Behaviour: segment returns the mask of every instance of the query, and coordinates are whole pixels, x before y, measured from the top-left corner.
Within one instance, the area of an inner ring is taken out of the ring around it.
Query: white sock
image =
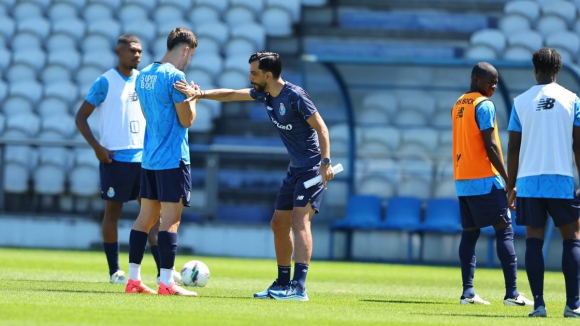
[[[173,275],[173,269],[165,269],[161,268],[160,271],[160,282],[161,282],[166,285],[171,285],[173,282],[174,284]]]
[[[141,281],[141,276],[140,271],[141,267],[140,264],[129,263],[129,279],[136,281]]]

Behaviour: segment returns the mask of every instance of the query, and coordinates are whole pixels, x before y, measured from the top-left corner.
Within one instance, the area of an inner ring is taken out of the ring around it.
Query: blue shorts
[[[574,222],[578,220],[580,212],[580,198],[568,199],[547,198],[517,197],[516,202],[516,224],[539,228],[543,228],[546,226],[547,216],[549,213],[552,218],[556,227],[560,227]]]
[[[100,163],[99,169],[100,171],[101,195],[101,199],[118,202],[125,202],[136,199],[139,195],[140,185],[141,163],[120,162],[113,160],[108,164]]]
[[[182,160],[178,168],[162,170],[150,170],[143,168],[141,174],[141,186],[140,197],[161,202],[179,202],[182,200],[184,206],[189,207],[190,205],[191,187],[191,180],[190,165],[185,165]]]
[[[508,204],[506,194],[503,189],[499,189],[494,185],[490,193],[482,195],[468,196],[458,196],[459,199],[462,228],[482,228],[498,224],[502,220],[506,223],[511,223],[511,215],[508,208]]]
[[[277,210],[291,210],[295,207],[305,207],[310,202],[311,206],[318,213],[323,192],[324,189],[322,183],[313,186],[307,189],[304,188],[304,182],[318,175],[319,165],[313,167],[299,168],[290,167],[284,180],[282,185],[279,190],[275,208]]]

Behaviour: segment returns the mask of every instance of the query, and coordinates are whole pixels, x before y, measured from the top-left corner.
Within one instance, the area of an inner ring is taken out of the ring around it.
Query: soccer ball
[[[189,286],[197,286],[202,287],[206,285],[209,281],[210,277],[210,272],[208,267],[202,262],[197,260],[193,260],[186,263],[181,270],[182,281],[184,285]]]

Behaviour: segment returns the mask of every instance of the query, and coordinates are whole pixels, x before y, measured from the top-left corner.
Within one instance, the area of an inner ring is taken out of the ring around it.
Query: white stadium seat
[[[561,1],[552,1],[541,3],[541,10],[543,15],[553,15],[558,16],[562,18],[566,21],[568,25],[572,24],[576,18],[578,9],[576,5],[573,2],[560,0]]]
[[[41,195],[57,195],[65,193],[65,186],[66,176],[64,170],[60,168],[53,165],[47,164],[39,164],[39,166],[34,170],[33,175],[34,192]]]
[[[266,37],[266,32],[263,26],[257,23],[252,22],[242,24],[231,29],[230,40],[235,39],[244,39],[253,42],[255,46],[259,51],[263,51],[265,49]]]
[[[26,114],[31,113],[35,110],[30,100],[20,96],[9,96],[2,104],[2,110],[6,117],[9,117],[13,115],[24,113]]]
[[[116,66],[118,60],[115,54],[111,53],[111,51],[107,49],[103,49],[99,51],[92,51],[84,54],[82,61],[83,65],[92,65],[100,68],[104,72]]]
[[[216,9],[219,13],[220,15],[225,11],[229,4],[229,0],[195,0],[194,8],[197,6],[203,6],[203,5],[212,7]]]
[[[69,34],[74,37],[78,41],[82,40],[85,34],[86,27],[85,22],[77,18],[71,18],[67,19],[64,19],[54,23],[52,27],[52,33],[60,32]]]
[[[66,101],[70,104],[74,103],[78,96],[78,86],[74,83],[69,80],[59,81],[55,81],[50,83],[45,86],[44,95],[50,97],[55,97],[60,98]]]
[[[377,107],[369,107],[363,106],[356,110],[355,119],[358,124],[389,124],[390,120],[389,114],[385,111]]]
[[[72,159],[73,159],[71,150],[64,147],[50,146],[46,146],[44,147],[40,147],[38,153],[38,165],[44,165],[49,164],[60,168],[64,170],[69,170],[72,166]]]
[[[510,60],[520,61],[527,60],[531,60],[532,56],[532,52],[529,48],[520,46],[511,46],[507,48],[506,49],[503,54],[503,59]]]
[[[94,196],[100,194],[100,177],[98,168],[95,168],[87,166],[76,166],[71,170],[69,177],[70,191],[73,195],[78,196],[87,197]]]
[[[119,9],[122,3],[122,0],[90,0],[90,2],[91,4],[96,3],[98,3],[110,8],[115,12]]]
[[[490,47],[495,49],[496,53],[502,53],[506,45],[506,38],[502,31],[497,29],[483,29],[475,32],[471,35],[470,42],[473,45],[481,44],[482,45],[486,45]]]
[[[136,36],[140,39],[144,46],[145,46],[153,41],[153,39],[157,32],[157,27],[152,21],[148,20],[142,20],[138,21],[135,21],[125,24],[123,28],[123,34],[132,34]]]
[[[4,172],[4,185],[3,185],[5,193],[23,194],[27,192],[29,188],[30,173],[29,169],[25,166],[19,164],[13,163],[8,163],[3,166]]]
[[[35,69],[27,64],[21,63],[13,63],[8,69],[5,73],[5,79],[10,83],[16,82],[24,80],[35,80],[37,77],[37,73]]]
[[[180,21],[184,19],[184,13],[182,9],[176,6],[172,5],[159,5],[153,12],[153,19],[156,24],[166,23],[164,22]],[[169,31],[166,32],[169,33]]]
[[[138,22],[144,20],[148,20],[148,12],[147,7],[133,3],[125,5],[124,3],[117,13],[117,17],[122,25],[133,22]]]
[[[454,198],[456,197],[456,193],[455,182],[452,177],[449,179],[447,179],[436,182],[435,183],[434,197],[437,198]]]
[[[37,35],[43,40],[47,38],[50,32],[51,23],[46,19],[38,17],[33,17],[19,21],[17,24],[17,32],[21,33],[24,32],[29,32],[33,34]]]
[[[122,5],[128,5],[133,4],[141,6],[143,6],[149,13],[154,11],[158,7],[157,0],[124,0]]]
[[[82,14],[86,22],[93,22],[105,20],[110,20],[114,18],[113,12],[113,8],[112,8],[101,3],[91,3],[85,8]]]
[[[229,30],[228,26],[220,22],[214,22],[212,23],[205,23],[201,25],[196,25],[195,32],[196,36],[209,38],[213,39],[217,42],[220,47],[223,46],[229,37]]]
[[[231,27],[235,27],[242,24],[255,21],[256,17],[255,12],[251,8],[244,6],[230,6],[227,10],[224,16],[224,21]]]
[[[202,5],[199,6],[195,5],[187,14],[190,22],[197,26],[209,23],[220,22],[220,12],[212,6]],[[194,31],[195,33],[195,28]]]
[[[431,189],[432,185],[429,181],[419,177],[407,176],[402,176],[397,188],[397,196],[410,196],[417,197],[424,200],[431,197]]]
[[[22,113],[20,114],[14,114],[7,117],[6,125],[6,129],[4,133],[4,137],[10,131],[15,131],[20,133],[23,137],[18,138],[31,138],[36,136],[40,128],[40,121],[39,117],[35,114],[31,113]]]
[[[250,1],[244,0],[230,0],[230,5],[231,7],[238,6],[243,6],[248,8],[253,11],[257,18],[258,17],[262,14],[265,5],[263,0],[254,0]]]
[[[161,5],[173,5],[180,8],[183,12],[189,12],[191,9],[191,1],[175,0],[158,0],[158,4]]]
[[[29,18],[39,18],[43,17],[43,12],[44,10],[41,5],[33,2],[27,1],[19,1],[14,7],[12,11],[12,16],[16,21],[20,21]]]
[[[400,110],[396,115],[393,121],[394,124],[401,126],[426,125],[427,123],[427,117],[421,111],[417,110]]]
[[[251,86],[246,74],[241,73],[239,70],[231,70],[225,69],[218,77],[217,82],[219,87],[222,88],[238,89],[247,88]]]
[[[213,120],[212,107],[208,103],[208,101],[198,101],[197,106],[197,112],[195,120],[192,126],[189,127],[189,131],[194,132],[210,132],[213,128]]]
[[[292,28],[292,14],[288,10],[278,7],[267,7],[263,12],[261,16],[261,22],[268,36],[282,37],[291,35],[293,31]]]
[[[401,138],[399,129],[387,126],[379,126],[375,127],[367,127],[362,129],[362,140],[359,146],[357,143],[358,153],[364,155],[374,155],[379,154],[383,156],[388,155],[397,150],[400,144],[400,140]]]
[[[525,17],[521,15],[517,14],[507,14],[502,17],[499,22],[499,28],[503,31],[505,35],[509,35],[515,32],[531,29],[531,24],[529,20]]]
[[[577,33],[569,31],[558,31],[548,35],[545,40],[546,46],[555,48],[556,47],[566,49],[575,59],[578,55],[580,50],[580,39]]]
[[[386,178],[382,176],[376,176],[372,176],[366,177],[356,183],[356,193],[360,195],[374,195],[378,196],[382,198],[387,198],[391,197],[395,195],[395,188],[391,182]]]
[[[543,35],[536,31],[532,30],[522,30],[524,31],[515,32],[507,36],[508,40],[508,46],[521,46],[526,47],[531,50],[535,51],[543,46],[544,40]]]
[[[553,15],[546,15],[541,17],[538,21],[536,25],[536,30],[541,33],[545,37],[555,32],[567,30],[568,26],[567,21],[563,18],[559,16]]]
[[[400,148],[398,152],[404,151],[404,147],[411,145],[416,145],[421,153],[429,153],[434,152],[437,146],[438,137],[438,133],[435,129],[427,128],[414,128],[412,129],[406,129],[402,131]],[[412,154],[412,152],[407,152],[407,154]]]
[[[493,60],[497,58],[497,54],[494,48],[488,46],[479,44],[468,48],[465,54],[465,57],[469,59],[480,60]]]
[[[107,37],[111,43],[116,45],[117,40],[121,34],[121,24],[115,20],[97,20],[88,24],[87,30],[87,34],[101,34]]]
[[[58,50],[50,53],[49,52],[47,64],[52,64],[61,65],[68,68],[71,72],[76,70],[79,66],[81,61],[81,55],[77,51],[65,50]]]
[[[38,151],[34,148],[24,145],[7,145],[5,148],[6,162],[19,164],[26,167],[26,169],[33,169],[37,166],[38,162]]]
[[[54,22],[63,19],[71,18],[75,18],[78,16],[77,7],[70,3],[60,2],[55,3],[51,4],[48,10],[48,16],[52,22]]]
[[[13,37],[11,43],[11,47],[13,51],[33,49],[41,49],[43,41],[42,41],[41,37],[36,34],[29,32],[17,32]]]
[[[100,34],[88,34],[82,41],[81,46],[82,52],[87,53],[95,51],[113,51],[116,44],[111,43],[110,39],[104,35]]]
[[[15,32],[16,28],[16,24],[14,20],[11,17],[7,16],[1,16],[0,23],[0,34],[7,38],[7,39],[11,39]]]
[[[377,109],[383,111],[392,119],[397,111],[398,107],[398,101],[397,97],[394,93],[390,92],[382,91],[377,91],[365,95],[362,102],[362,106],[367,110],[371,109]]]
[[[214,80],[222,71],[223,67],[223,62],[220,56],[212,55],[198,55],[194,55],[187,69],[192,69],[203,70],[207,71],[210,75],[214,76]],[[248,66],[248,74],[249,72],[249,64]]]
[[[46,48],[49,53],[62,50],[75,51],[77,50],[77,42],[73,37],[68,34],[60,33],[50,35],[46,42]]]
[[[35,49],[29,48],[31,49],[20,49],[15,51],[12,60],[12,64],[19,63],[23,63],[28,65],[35,69],[38,74],[44,66],[46,61],[46,56],[45,52],[41,49]]]
[[[38,112],[42,120],[46,119],[52,116],[61,116],[68,113],[69,109],[69,104],[64,100],[60,98],[52,97],[44,97],[41,101],[38,106],[37,112]]]
[[[301,16],[301,7],[300,0],[286,0],[282,1],[276,0],[266,0],[266,8],[278,7],[282,8],[286,10],[291,14],[292,22],[296,23],[300,20]]]
[[[436,107],[436,101],[434,97],[424,91],[412,90],[405,90],[396,92],[398,100],[397,99],[398,107],[398,111],[415,110],[420,112],[427,117],[429,117],[435,111]]]
[[[20,96],[30,101],[34,106],[39,101],[43,94],[43,86],[39,83],[35,81],[18,81],[10,84],[9,92],[10,96]]]
[[[527,18],[530,23],[536,22],[540,15],[540,9],[539,5],[537,1],[529,0],[521,0],[519,1],[509,1],[505,3],[504,10],[504,14],[518,14],[523,16]]]
[[[100,75],[107,71],[108,69],[104,70],[99,67],[88,65],[80,68],[76,75],[75,79],[79,86],[82,90],[80,91],[88,91],[88,90]]]

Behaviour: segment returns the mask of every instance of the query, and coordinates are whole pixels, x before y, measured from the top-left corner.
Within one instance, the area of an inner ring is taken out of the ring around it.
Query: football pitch
[[[198,259],[206,263],[211,271],[211,280],[205,288],[193,288],[199,293],[197,298],[149,295],[130,295],[124,293],[124,286],[109,284],[104,254],[100,252],[9,249],[0,248],[0,325],[261,325],[493,325],[516,325],[525,323],[529,325],[559,325],[571,323],[562,316],[565,298],[563,276],[558,272],[547,272],[545,279],[545,296],[549,318],[527,318],[530,307],[503,307],[504,286],[501,270],[480,268],[476,272],[475,291],[493,304],[489,306],[460,306],[461,283],[459,267],[407,266],[403,265],[312,261],[307,282],[310,302],[295,302],[253,299],[252,294],[268,287],[276,276],[276,264],[274,260],[261,260],[177,255],[176,266],[181,267],[187,260]],[[152,257],[146,252],[142,274],[144,282],[156,290],[156,274]],[[518,281],[520,291],[531,297],[525,271],[520,270]],[[127,253],[121,253],[120,264],[127,271]]]

